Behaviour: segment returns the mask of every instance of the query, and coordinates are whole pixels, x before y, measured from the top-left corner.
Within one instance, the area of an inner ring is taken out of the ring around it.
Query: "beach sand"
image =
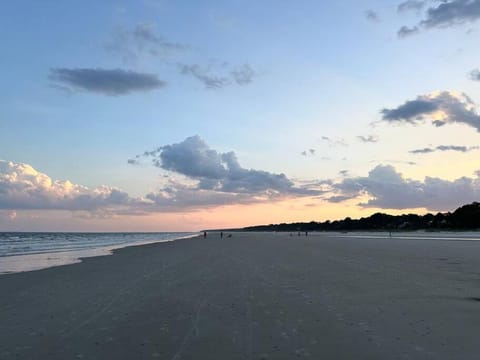
[[[298,359],[479,359],[480,297],[480,242],[335,237],[331,233],[297,237],[286,234],[235,233],[231,239],[211,233],[208,237],[120,249],[114,255],[85,259],[82,263],[35,271],[0,276],[0,359]]]

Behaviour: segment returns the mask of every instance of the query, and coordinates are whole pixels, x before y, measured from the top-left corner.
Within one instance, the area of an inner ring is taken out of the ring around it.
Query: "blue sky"
[[[2,81],[0,85],[0,158],[4,163],[0,178],[0,226],[14,230],[130,230],[191,230],[204,226],[237,226],[279,221],[316,220],[365,215],[375,211],[421,212],[453,209],[464,201],[477,201],[478,133],[477,104],[480,100],[479,83],[472,72],[478,68],[478,25],[480,0],[328,2],[308,1],[200,1],[144,0],[140,1],[20,1],[3,3],[0,19]],[[379,191],[385,187],[407,192],[407,203]],[[167,159],[162,150],[177,143],[176,155]],[[220,170],[213,173],[189,171],[196,166]],[[397,35],[402,26],[414,29],[408,37]],[[125,195],[122,201],[108,198],[113,190]],[[79,188],[60,187],[55,181],[68,181]],[[397,110],[398,117],[388,117],[381,109]],[[86,196],[96,200],[88,206],[78,202]],[[44,175],[52,181],[47,184],[37,180]],[[225,160],[232,151],[238,161]],[[427,103],[428,112],[418,106]],[[154,155],[141,154],[157,149]],[[466,178],[468,184],[454,182]],[[431,194],[424,198],[418,192]]]

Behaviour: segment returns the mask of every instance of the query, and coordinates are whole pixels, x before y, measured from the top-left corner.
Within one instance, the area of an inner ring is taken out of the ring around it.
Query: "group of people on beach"
[[[305,233],[305,236],[308,236],[308,231],[305,231],[304,235]],[[297,235],[300,236],[301,236],[301,232],[299,230]],[[291,234],[290,232],[290,236],[293,236],[292,232]]]
[[[204,231],[203,236],[205,238],[207,237],[207,233],[208,232]],[[223,231],[221,231],[220,234],[220,238],[223,239]],[[232,237],[232,234],[228,234],[227,237],[230,238]]]

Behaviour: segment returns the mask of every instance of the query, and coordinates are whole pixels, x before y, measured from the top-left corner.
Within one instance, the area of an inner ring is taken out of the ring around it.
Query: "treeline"
[[[474,203],[462,206],[453,212],[421,215],[411,214],[401,215],[395,216],[382,213],[376,213],[368,217],[364,217],[359,219],[352,219],[348,217],[342,220],[319,222],[311,221],[313,222],[286,223],[254,226],[233,230],[248,231],[275,231],[284,232],[307,231],[339,231],[372,230],[382,230],[386,231],[397,230],[457,230],[480,229],[480,203],[474,201]]]

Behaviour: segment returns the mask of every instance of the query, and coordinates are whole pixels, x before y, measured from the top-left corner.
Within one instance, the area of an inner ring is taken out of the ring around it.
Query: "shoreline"
[[[116,251],[124,248],[147,245],[151,244],[168,242],[199,237],[199,233],[194,234],[188,235],[168,239],[150,240],[94,247],[88,249],[49,251],[26,254],[19,254],[4,256],[0,256],[0,276],[13,273],[36,271],[44,269],[80,263],[85,259],[93,257],[112,256]],[[107,234],[105,233],[88,233],[91,234]],[[133,234],[144,234],[142,233],[130,233]],[[157,233],[148,233],[152,235]]]

